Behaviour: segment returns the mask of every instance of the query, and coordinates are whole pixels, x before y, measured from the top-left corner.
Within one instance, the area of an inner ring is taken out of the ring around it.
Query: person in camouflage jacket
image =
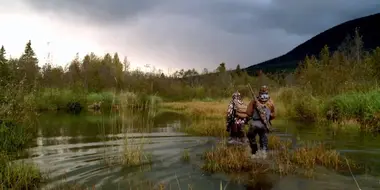
[[[235,92],[232,96],[232,100],[230,102],[228,106],[226,120],[226,129],[229,134],[230,134],[228,142],[230,143],[239,142],[244,142],[245,136],[243,130],[244,125],[247,121],[247,118],[244,117],[244,118],[237,116],[236,112],[237,110],[237,104],[244,104],[242,100],[241,94],[239,92]]]
[[[269,121],[273,120],[275,117],[275,108],[273,100],[270,98],[268,88],[267,86],[262,86],[260,89],[259,94],[256,101],[255,99],[251,101],[247,107],[246,113],[250,119],[249,125],[249,129],[247,135],[251,149],[252,157],[256,157],[256,153],[258,152],[258,148],[256,140],[256,136],[259,135],[259,142],[260,146],[265,158],[268,148],[268,142],[267,133],[269,132],[264,123],[262,119]],[[261,112],[265,114],[259,113],[258,109],[262,109]]]

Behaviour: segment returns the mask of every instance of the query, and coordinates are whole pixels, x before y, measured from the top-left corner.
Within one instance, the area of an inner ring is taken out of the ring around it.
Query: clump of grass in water
[[[128,167],[137,166],[145,164],[149,164],[152,163],[152,159],[150,154],[144,153],[143,147],[144,143],[141,143],[141,145],[136,145],[130,144],[128,139],[126,139],[125,142],[124,146],[124,150],[123,154],[122,161],[123,166]]]
[[[250,158],[247,155],[247,150],[245,147],[235,146],[229,147],[223,144],[221,144],[212,148],[212,150],[204,153],[203,158],[205,161],[205,163],[202,167],[202,169],[208,172],[224,172],[228,173],[247,172],[254,168],[258,170],[263,167],[263,165],[252,162]]]
[[[190,154],[188,150],[186,149],[185,149],[182,154],[182,158],[181,156],[182,161],[187,162],[191,161],[190,160]]]
[[[284,160],[290,160],[293,164],[297,166],[305,169],[309,171],[314,171],[317,166],[321,166],[338,171],[343,170],[348,171],[348,166],[346,162],[346,158],[342,156],[335,150],[329,148],[322,144],[315,145],[307,145],[303,147],[298,148],[291,152],[290,151],[284,152],[280,152],[279,159]],[[351,159],[348,164],[357,169],[359,166],[355,164]]]
[[[253,162],[249,156],[249,149],[244,146],[227,146],[223,143],[220,143],[214,148],[210,151],[204,153],[205,164],[202,168],[206,171],[211,172],[215,172],[222,171],[227,173],[242,172],[247,172],[253,169],[258,172],[269,169],[267,164]],[[269,136],[269,145],[272,145],[269,148],[277,150],[282,150],[290,147],[290,141],[282,141],[277,137],[273,136]]]
[[[211,150],[205,153],[203,157],[205,161],[202,169],[208,172],[223,172],[231,174],[232,173],[251,173],[251,176],[267,173],[276,173],[282,175],[287,175],[301,170],[305,171],[305,175],[310,177],[317,166],[321,166],[338,171],[343,170],[347,170],[349,166],[345,163],[345,157],[339,155],[336,151],[321,145],[317,146],[312,146],[297,148],[294,150],[289,150],[290,146],[290,143],[281,141],[278,137],[272,137],[270,144],[274,144],[271,149],[278,152],[271,161],[271,159],[264,161],[255,161],[250,158],[246,148],[233,146],[231,147],[221,144]],[[356,168],[358,167],[350,160],[350,166]]]

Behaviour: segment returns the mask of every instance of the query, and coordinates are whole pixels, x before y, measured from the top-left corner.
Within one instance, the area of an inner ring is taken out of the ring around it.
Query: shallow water
[[[48,189],[63,182],[82,184],[99,189],[127,189],[131,188],[146,189],[140,183],[145,180],[158,184],[160,183],[169,184],[170,189],[209,189],[220,189],[220,182],[227,189],[255,189],[255,187],[248,187],[230,182],[227,177],[222,174],[216,174],[210,175],[201,171],[198,166],[202,163],[200,155],[205,151],[211,148],[215,142],[215,138],[189,136],[178,131],[179,127],[187,122],[183,116],[172,113],[164,113],[157,116],[153,119],[146,119],[147,115],[137,114],[127,114],[123,116],[108,116],[87,113],[77,116],[59,113],[60,114],[44,114],[39,117],[40,125],[32,146],[28,151],[31,157],[25,160],[36,163],[51,178],[43,188]],[[273,124],[278,130],[275,134],[285,138],[290,138],[300,143],[305,140],[314,140],[327,142],[340,151],[350,156],[359,162],[366,163],[368,169],[365,173],[354,174],[362,190],[367,189],[380,189],[380,138],[372,135],[366,135],[357,131],[347,132],[317,129],[310,126],[278,121]],[[275,179],[269,183],[262,185],[261,189],[290,189],[295,190],[300,189],[358,189],[351,175],[342,175],[329,171],[325,171],[313,179],[291,176]],[[143,144],[144,151],[151,153],[153,164],[130,168],[124,168],[119,164],[110,165],[111,158],[116,158],[122,154],[126,137],[134,137],[129,139],[129,144]],[[186,148],[190,153],[190,162],[183,162],[181,159]]]

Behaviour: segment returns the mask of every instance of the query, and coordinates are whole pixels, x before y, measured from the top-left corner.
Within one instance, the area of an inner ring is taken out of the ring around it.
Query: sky
[[[9,56],[16,57],[20,56],[28,40],[31,40],[34,49],[40,61],[40,66],[45,63],[49,51],[53,65],[65,66],[74,58],[77,53],[82,57],[89,52],[93,52],[100,56],[106,53],[118,52],[121,58],[126,57],[130,61],[132,69],[148,70],[146,64],[169,73],[181,68],[187,69],[194,68],[200,71],[204,68],[213,70],[222,62],[226,63],[227,68],[235,68],[237,64],[246,67],[282,55],[315,35],[343,22],[360,17],[380,12],[380,0],[220,0],[79,0],[0,0],[0,10],[1,26],[0,45],[4,45]]]

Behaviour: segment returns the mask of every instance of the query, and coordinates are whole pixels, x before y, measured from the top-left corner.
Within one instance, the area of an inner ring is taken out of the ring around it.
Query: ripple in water
[[[280,179],[253,187],[248,187],[230,182],[228,177],[222,174],[205,174],[199,169],[202,163],[201,156],[203,152],[210,149],[214,144],[215,139],[206,137],[193,137],[177,131],[183,121],[176,115],[172,117],[166,115],[151,124],[149,133],[134,132],[130,130],[126,133],[124,128],[114,127],[115,118],[109,117],[107,121],[104,117],[87,115],[79,116],[62,115],[47,115],[41,117],[41,124],[34,142],[34,146],[28,150],[32,157],[23,160],[36,163],[50,178],[48,182],[42,189],[47,189],[63,183],[83,184],[92,187],[102,187],[102,189],[123,189],[132,187],[141,187],[141,183],[147,180],[153,182],[153,186],[162,183],[173,189],[186,189],[190,188],[200,190],[220,189],[221,182],[225,189],[290,189],[295,190],[302,189],[357,189],[352,177],[340,175],[328,171],[312,180],[291,176],[284,177]],[[111,165],[106,161],[122,156],[126,138],[130,139],[129,144],[139,145],[145,141],[143,150],[151,155],[152,163],[135,167],[126,168],[119,164]],[[343,140],[336,141],[336,137],[332,137],[328,134],[318,139],[335,143],[336,148],[360,157],[363,153],[374,155],[366,160],[379,164],[379,152],[377,147],[366,145],[350,148],[346,146],[353,141],[357,142],[355,146],[359,144],[355,136],[351,137],[345,136]],[[363,189],[380,189],[379,183],[375,176],[376,172],[369,175],[363,174],[356,177]],[[278,135],[287,138],[309,139],[316,136],[316,131],[301,132],[288,130],[292,132],[279,132]],[[189,151],[191,158],[188,163],[181,160],[185,148]],[[134,121],[127,121],[127,123],[137,126],[140,125]],[[284,128],[288,129],[288,124]]]

